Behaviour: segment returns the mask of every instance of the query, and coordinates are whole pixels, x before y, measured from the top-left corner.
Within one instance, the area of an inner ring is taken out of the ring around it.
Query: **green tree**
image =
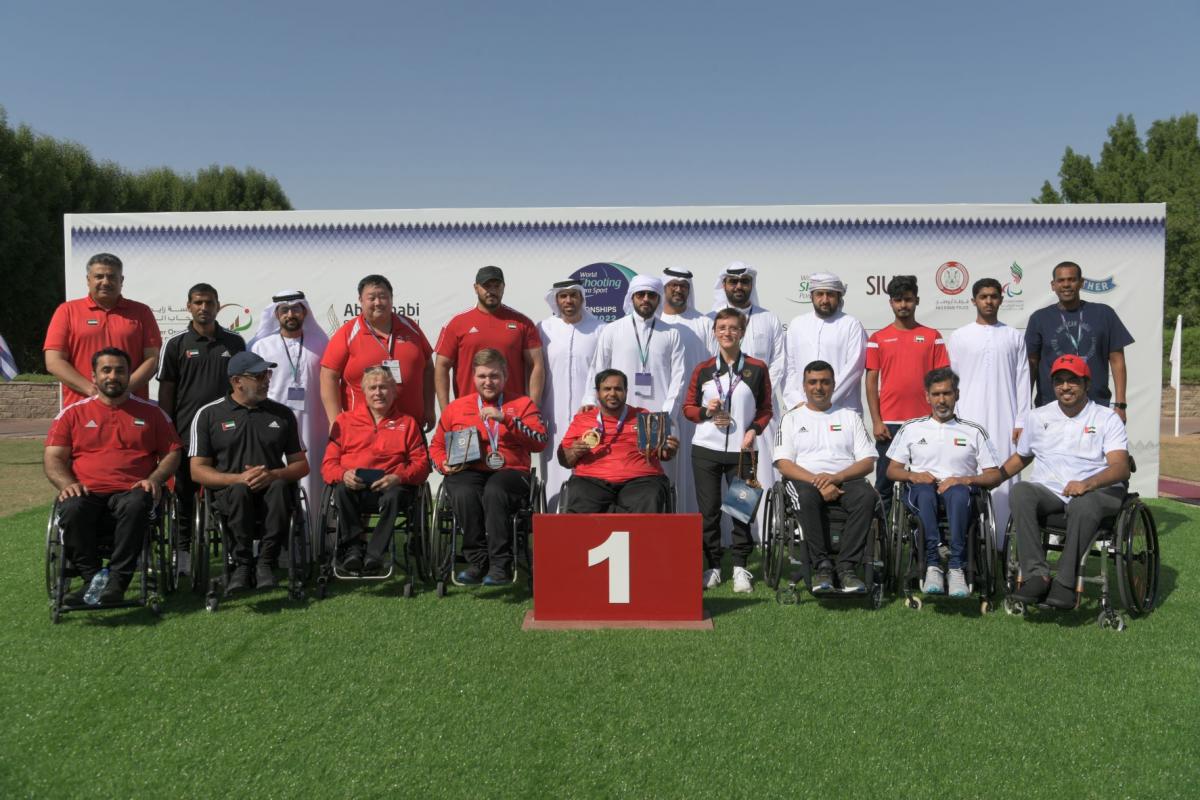
[[[1058,189],[1046,180],[1035,203],[1110,203],[1161,202],[1167,205],[1166,238],[1165,311],[1167,321],[1182,313],[1189,325],[1200,323],[1200,229],[1200,143],[1196,113],[1153,122],[1143,143],[1132,116],[1120,115],[1108,130],[1108,140],[1103,144],[1098,162],[1067,147],[1060,166]]]
[[[0,332],[5,336],[21,369],[28,371],[42,370],[41,346],[50,317],[65,295],[63,268],[63,215],[69,213],[101,213],[240,210],[289,210],[292,206],[277,180],[256,169],[213,166],[198,171],[195,175],[177,173],[165,166],[133,173],[112,162],[97,162],[83,146],[34,133],[28,126],[10,127],[5,109],[0,105],[0,282],[9,292],[0,303]]]

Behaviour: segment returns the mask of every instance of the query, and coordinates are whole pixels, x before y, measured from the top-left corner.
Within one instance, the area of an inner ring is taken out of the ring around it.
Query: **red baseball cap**
[[[1092,375],[1086,360],[1077,355],[1069,354],[1058,357],[1053,363],[1051,369],[1051,375],[1059,371],[1067,371],[1077,376],[1091,379]]]

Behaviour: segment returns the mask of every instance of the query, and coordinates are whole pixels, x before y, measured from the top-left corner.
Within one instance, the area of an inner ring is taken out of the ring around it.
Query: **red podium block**
[[[534,608],[525,619],[525,629],[613,627],[676,628],[712,628],[702,606],[702,558],[701,515],[548,514],[534,516]]]

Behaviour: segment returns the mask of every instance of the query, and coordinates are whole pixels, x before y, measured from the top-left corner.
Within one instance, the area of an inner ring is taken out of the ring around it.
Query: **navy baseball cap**
[[[228,377],[247,374],[258,375],[276,367],[276,363],[267,361],[257,354],[249,351],[243,351],[235,355],[230,359],[227,370]]]

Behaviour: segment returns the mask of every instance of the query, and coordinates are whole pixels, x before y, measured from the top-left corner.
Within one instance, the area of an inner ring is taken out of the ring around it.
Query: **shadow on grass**
[[[1159,537],[1163,537],[1193,522],[1188,516],[1171,510],[1167,507],[1157,504],[1150,509],[1153,516]]]
[[[711,618],[716,618],[725,614],[744,610],[748,608],[766,603],[774,603],[774,599],[760,596],[737,597],[704,596],[703,606]]]
[[[163,615],[156,615],[147,607],[130,607],[118,609],[75,610],[63,614],[63,621],[79,618],[82,623],[99,627],[119,628],[132,627],[151,627],[156,626],[163,622]]]

